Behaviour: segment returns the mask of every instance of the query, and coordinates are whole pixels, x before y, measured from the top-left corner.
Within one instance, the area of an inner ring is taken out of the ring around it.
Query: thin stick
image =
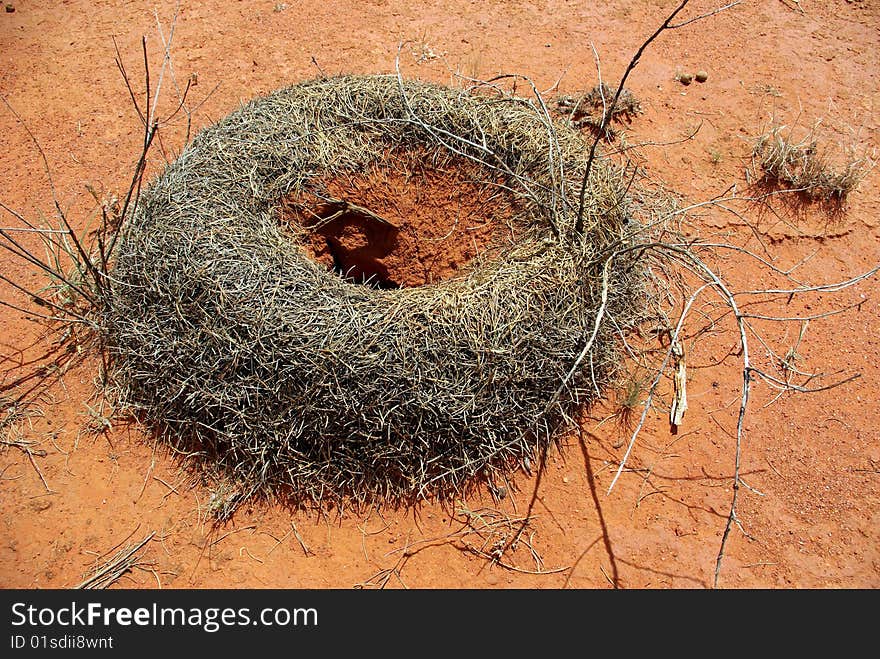
[[[142,487],[138,495],[135,499],[135,503],[140,500],[144,493],[151,474],[156,464],[156,453],[158,442],[158,437],[154,441],[151,456],[151,461],[146,473],[145,476]]]
[[[157,476],[153,476],[153,479],[159,482],[170,490],[163,498],[163,499],[172,493],[176,494],[180,497],[180,493],[175,486],[171,485],[167,482],[161,478]]]
[[[154,537],[156,532],[152,532],[139,542],[123,549],[103,565],[96,569],[94,573],[78,585],[74,589],[105,589],[114,583],[122,576],[138,565],[138,554]]]
[[[101,282],[98,281],[98,272],[89,255],[83,248],[59,203],[56,189],[46,154],[36,137],[27,124],[7,100],[4,95],[0,94],[0,99],[26,132],[40,155],[49,183],[54,205],[57,213],[66,230],[67,234],[72,240],[83,263],[96,278],[96,285],[100,286]]]
[[[143,125],[146,126],[147,122],[146,118],[140,107],[137,97],[130,83],[129,77],[125,69],[121,54],[118,47],[115,37],[111,36],[114,46],[116,54],[115,62],[122,76],[131,99],[140,120]]]
[[[313,555],[313,553],[307,546],[299,533],[295,523],[291,522],[292,531],[295,537],[299,543],[304,552],[305,556]]]
[[[545,412],[548,411],[557,400],[570,379],[577,370],[585,357],[589,352],[595,341],[599,331],[601,323],[607,307],[610,271],[610,267],[613,257],[609,257],[605,262],[603,268],[602,282],[601,301],[594,323],[591,335],[578,356],[556,390],[545,408]]]
[[[693,292],[685,304],[676,326],[672,334],[669,348],[666,352],[663,362],[660,366],[649,390],[640,419],[631,436],[628,446],[609,487],[606,494],[610,494],[623,471],[640,432],[645,422],[654,394],[667,365],[673,354],[673,348],[681,332],[685,318],[696,299],[710,284],[706,283]]]
[[[583,219],[586,197],[586,191],[593,163],[598,145],[607,129],[611,119],[610,112],[604,112],[603,117],[596,136],[591,146],[583,178],[581,184],[577,217],[575,225],[576,235],[583,232]],[[625,70],[618,85],[610,107],[614,108],[618,102],[628,76],[638,63],[644,51],[664,30],[668,29],[671,22],[675,17],[687,4],[689,0],[683,0],[680,4],[667,18],[661,25],[638,49]]]
[[[172,20],[169,35],[167,42],[165,40],[157,10],[154,10],[157,25],[157,29],[164,46],[164,50],[163,61],[152,102],[152,107],[150,111],[150,117],[156,117],[157,107],[165,72],[171,60],[171,56],[170,51],[173,40],[179,9],[179,0],[178,0]]]
[[[31,464],[38,474],[48,494],[53,492],[49,486],[46,480],[36,462],[31,451],[27,449],[25,452]]]
[[[667,29],[677,29],[698,21],[709,17],[741,4],[741,0],[736,0],[736,1],[710,11],[680,23],[669,25]]]
[[[36,444],[34,441],[22,439],[18,441],[0,440],[0,445],[17,448],[23,452],[28,458],[31,464],[38,475],[48,494],[55,493],[49,486],[42,472],[34,459],[35,454],[41,457],[46,455],[45,451],[40,450],[35,451],[30,447]]]

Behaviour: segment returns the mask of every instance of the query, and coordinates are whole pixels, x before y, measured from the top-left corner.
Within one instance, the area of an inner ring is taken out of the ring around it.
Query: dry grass
[[[613,107],[609,107],[614,97],[616,90],[603,82],[585,93],[577,96],[568,95],[559,97],[556,101],[557,110],[574,128],[582,128],[587,127],[595,131],[601,130],[606,113],[610,120],[606,126],[602,137],[606,139],[612,139],[616,136],[616,132],[610,125],[610,121],[630,121],[635,117],[643,112],[640,101],[627,89],[623,89]]]
[[[341,499],[399,501],[430,496],[451,498],[479,479],[539,461],[542,449],[570,424],[576,408],[597,398],[618,370],[618,334],[643,321],[651,306],[645,255],[633,249],[648,236],[634,216],[652,211],[630,187],[631,178],[607,162],[595,162],[587,191],[582,231],[576,231],[577,193],[585,170],[587,146],[578,132],[551,120],[538,104],[500,92],[470,92],[383,76],[324,78],[306,82],[253,101],[201,134],[141,197],[135,215],[124,226],[113,257],[112,289],[101,317],[118,402],[135,411],[180,451],[200,456],[251,491],[292,495],[296,500],[329,501]],[[381,290],[349,283],[306,257],[300,240],[279,228],[277,206],[282,196],[306,191],[321,197],[326,180],[379,165],[388,150],[428,152],[424,167],[473,165],[514,211],[503,218],[516,238],[446,281],[415,288]],[[616,328],[600,321],[603,313],[616,319]]]
[[[43,412],[35,404],[33,400],[25,402],[0,396],[0,452],[4,452],[10,448],[16,448],[25,454],[47,492],[52,493],[51,489],[35,458],[47,456],[46,451],[39,448],[39,441],[26,438],[22,429],[22,425],[29,424],[34,417],[44,416]]]
[[[158,576],[150,563],[143,562],[141,556],[146,547],[156,534],[153,532],[144,537],[141,541],[126,545],[104,562],[96,564],[93,570],[75,589],[104,589],[108,588],[126,574],[136,569],[142,570],[152,573],[158,582]]]
[[[648,388],[648,377],[634,369],[624,377],[622,382],[616,393],[615,410],[616,420],[619,426],[630,430],[637,417],[637,413]]]
[[[754,141],[752,152],[752,173],[765,184],[776,189],[785,189],[798,193],[806,200],[841,204],[858,186],[873,165],[867,155],[857,156],[852,148],[847,150],[845,162],[837,167],[820,145],[814,130],[809,131],[802,139],[796,139],[791,130],[784,126],[774,124]]]

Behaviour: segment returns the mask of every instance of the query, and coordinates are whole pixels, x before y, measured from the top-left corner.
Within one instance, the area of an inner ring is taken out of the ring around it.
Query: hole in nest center
[[[305,191],[287,195],[281,201],[281,223],[293,232],[309,257],[351,282],[381,288],[415,287],[447,279],[476,258],[496,251],[505,240],[512,239],[513,202],[509,192],[495,173],[469,162],[446,158],[439,162],[424,152],[391,153],[366,169],[313,180]]]

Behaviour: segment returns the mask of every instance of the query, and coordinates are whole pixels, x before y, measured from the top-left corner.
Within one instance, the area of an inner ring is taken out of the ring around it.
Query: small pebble
[[[6,4],[5,6],[5,10],[7,13],[11,13],[15,12],[15,8],[14,5],[10,4]]]
[[[684,73],[679,75],[679,80],[684,86],[690,85],[693,79],[692,75],[688,73]]]
[[[696,73],[695,78],[696,81],[702,83],[706,82],[708,78],[708,74],[705,70],[701,70]]]

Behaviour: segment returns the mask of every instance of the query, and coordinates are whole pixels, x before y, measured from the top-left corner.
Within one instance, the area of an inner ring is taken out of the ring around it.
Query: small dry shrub
[[[578,96],[562,96],[557,99],[557,109],[569,122],[573,127],[582,128],[587,127],[597,131],[602,129],[605,113],[610,115],[610,121],[623,121],[630,122],[635,117],[643,112],[641,104],[631,91],[625,88],[621,92],[616,102],[610,107],[615,95],[616,90],[604,83],[597,85],[587,92]],[[605,127],[603,138],[608,139],[616,138],[616,131],[609,126]]]
[[[752,173],[764,184],[775,189],[787,189],[799,193],[806,200],[841,204],[851,192],[855,190],[872,165],[867,155],[858,156],[852,147],[846,149],[845,162],[840,167],[833,163],[828,150],[821,147],[814,128],[798,141],[793,135],[793,131],[785,126],[773,124],[768,131],[758,137],[754,142],[752,152]]]

